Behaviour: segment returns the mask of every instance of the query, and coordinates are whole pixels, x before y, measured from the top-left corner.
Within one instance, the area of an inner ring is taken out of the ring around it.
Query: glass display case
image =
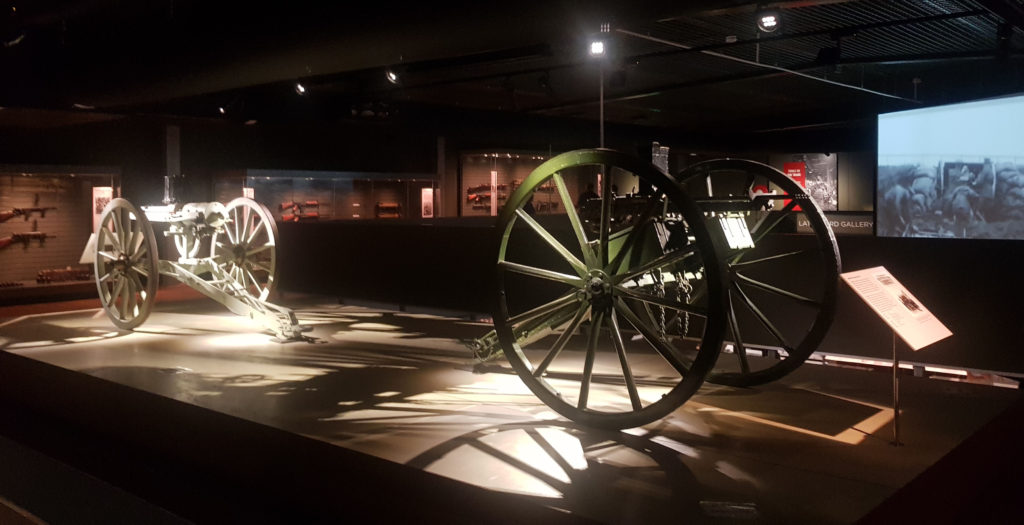
[[[523,152],[472,152],[462,154],[460,158],[461,177],[460,190],[460,208],[462,216],[496,216],[508,198],[523,182],[532,171],[549,159],[551,155]],[[596,197],[601,187],[602,173],[594,166],[580,166],[561,172],[572,201],[577,207],[589,196]],[[535,191],[533,198],[533,208],[536,214],[554,214],[565,213],[564,204],[552,183],[540,185]],[[636,192],[638,182],[636,176],[621,170],[616,170],[611,174],[613,194],[624,195]]]
[[[432,174],[353,172],[340,172],[250,169],[237,172],[226,172],[219,175],[215,183],[215,199],[224,202],[246,195],[266,205],[278,220],[300,222],[341,219],[412,219],[433,217],[438,194],[436,176]]]
[[[118,169],[113,168],[34,166],[0,166],[0,304],[5,298],[46,293],[40,289],[62,284],[92,282],[93,266],[79,263],[84,248],[94,227],[94,221],[120,185]]]

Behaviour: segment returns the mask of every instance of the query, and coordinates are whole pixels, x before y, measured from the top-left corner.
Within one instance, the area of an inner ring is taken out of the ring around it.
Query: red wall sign
[[[783,170],[786,175],[803,188],[806,188],[806,164],[803,162],[785,162],[783,165]],[[795,206],[794,211],[801,211],[799,206]],[[790,201],[786,200],[783,205],[788,205]]]

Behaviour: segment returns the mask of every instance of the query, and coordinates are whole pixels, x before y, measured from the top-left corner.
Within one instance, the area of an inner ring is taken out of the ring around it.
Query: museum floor
[[[471,353],[459,340],[483,335],[489,325],[459,317],[334,304],[325,298],[290,296],[284,301],[297,309],[301,323],[312,325],[314,342],[280,344],[210,301],[186,296],[159,303],[150,319],[134,332],[116,331],[101,311],[90,308],[12,316],[0,320],[0,348],[9,354],[124,386],[112,399],[138,391],[156,395],[123,404],[141,407],[137,420],[116,423],[145,437],[148,425],[187,426],[209,450],[194,450],[206,469],[236,470],[227,458],[221,468],[216,457],[253,454],[265,427],[329,447],[385,460],[417,486],[429,484],[442,493],[476,485],[489,491],[451,492],[450,498],[495,498],[521,510],[535,505],[560,512],[539,515],[541,520],[578,518],[606,523],[852,523],[864,517],[1019,399],[1018,390],[908,376],[901,379],[901,447],[893,446],[892,373],[808,364],[779,382],[752,389],[705,385],[694,398],[664,420],[620,433],[581,428],[557,416],[530,393],[502,360],[475,371]],[[148,500],[167,521],[202,518],[205,507],[152,497],[161,486],[114,472],[110,483],[132,500]],[[317,464],[316,451],[293,462],[292,476],[309,479],[359,477],[359,469],[332,472],[309,474],[296,465]],[[0,479],[0,495],[42,518],[60,497],[41,503],[28,496],[23,504],[5,489]],[[224,446],[211,428],[239,419],[252,424],[232,434],[239,451]],[[74,396],[77,387],[58,374],[45,397]],[[407,492],[382,498],[380,505],[415,506],[417,498]],[[289,480],[273,479],[255,499],[270,497]],[[141,456],[169,455],[175,443],[160,443]],[[11,422],[25,415],[4,418],[3,434],[19,433]],[[239,478],[279,471],[255,466]],[[502,509],[495,508],[496,521],[517,521]],[[983,472],[993,466],[968,462],[969,468]],[[78,404],[80,400],[44,400],[51,404]],[[22,476],[22,483],[56,483]],[[265,458],[249,456],[244,461],[257,464]],[[96,410],[75,406],[75,414]],[[951,481],[938,483],[957,493]]]

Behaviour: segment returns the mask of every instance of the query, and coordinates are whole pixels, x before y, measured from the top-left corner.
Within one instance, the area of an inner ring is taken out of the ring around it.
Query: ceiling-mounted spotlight
[[[389,83],[394,84],[398,84],[400,80],[400,75],[395,69],[391,68],[385,68],[385,77]]]
[[[300,83],[296,82],[294,87],[297,94],[302,95],[306,94],[306,88]]]
[[[775,31],[781,26],[781,20],[779,11],[774,9],[761,9],[756,14],[757,26],[760,31],[770,33]]]
[[[226,114],[226,109],[224,106],[220,106],[219,108],[218,106],[218,112],[223,115],[224,114]]]
[[[605,57],[608,51],[608,44],[610,40],[610,23],[602,23],[600,26],[600,32],[596,34],[591,35],[589,43],[589,55],[592,57]]]

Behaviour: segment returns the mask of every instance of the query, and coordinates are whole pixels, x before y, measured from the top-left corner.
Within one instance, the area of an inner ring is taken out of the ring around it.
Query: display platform
[[[330,304],[312,296],[285,298],[311,330],[312,342],[275,343],[251,323],[204,299],[158,303],[148,321],[133,332],[115,330],[100,309],[47,313],[0,320],[0,342],[8,390],[16,373],[26,405],[68,405],[78,426],[114,412],[119,416],[97,426],[119,425],[119,430],[162,454],[200,463],[207,469],[236,470],[228,479],[251,478],[275,465],[296,478],[344,480],[352,498],[360,484],[405,481],[405,490],[380,497],[413,513],[422,504],[426,521],[452,511],[464,518],[489,503],[500,521],[534,511],[540,519],[580,519],[606,523],[853,523],[870,512],[1018,399],[1017,390],[907,376],[901,383],[901,447],[893,446],[892,374],[808,363],[779,382],[752,389],[708,385],[673,414],[651,425],[622,432],[596,431],[565,421],[533,396],[502,359],[479,367],[461,340],[483,335],[491,326],[462,318]],[[271,497],[290,481],[273,479],[255,497]],[[300,454],[286,446],[261,443],[316,441]],[[433,491],[430,499],[414,494],[421,485]],[[345,453],[347,464],[326,457]],[[381,516],[393,516],[396,508],[381,508]],[[90,388],[102,393],[84,400]],[[320,464],[315,475],[302,469]],[[26,381],[24,369],[39,375]],[[335,510],[327,504],[316,516]]]

